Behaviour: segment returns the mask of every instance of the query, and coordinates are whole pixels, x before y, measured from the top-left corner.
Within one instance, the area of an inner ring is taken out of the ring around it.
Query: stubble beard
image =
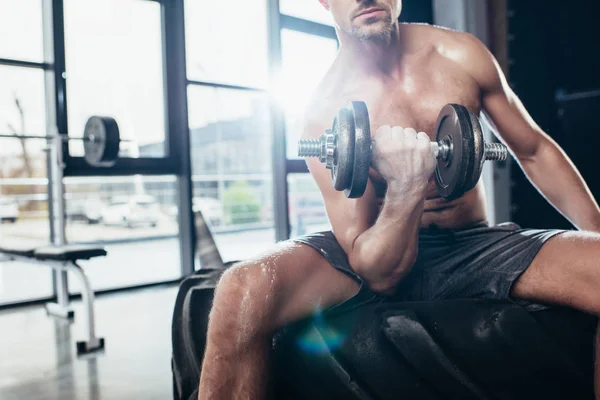
[[[393,25],[390,23],[386,23],[383,21],[379,21],[373,24],[365,26],[357,26],[353,25],[351,31],[351,35],[356,38],[364,42],[370,42],[383,43],[387,44],[390,42],[393,30]],[[377,27],[373,27],[373,25],[378,25]]]

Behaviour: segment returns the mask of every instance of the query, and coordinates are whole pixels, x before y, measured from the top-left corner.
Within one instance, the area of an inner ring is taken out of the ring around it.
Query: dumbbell
[[[436,156],[435,182],[440,195],[450,200],[460,197],[466,192],[474,188],[481,176],[484,161],[502,161],[507,159],[508,153],[507,147],[499,143],[484,143],[483,130],[479,117],[465,107],[457,104],[448,104],[442,108],[435,125],[436,141],[431,143],[432,150]],[[299,141],[299,156],[304,158],[317,157],[331,171],[332,183],[336,190],[343,191],[348,198],[359,198],[364,194],[367,185],[371,160],[372,145],[368,110],[364,102],[354,101],[346,107],[339,110],[333,124],[332,128],[318,139],[304,139]]]

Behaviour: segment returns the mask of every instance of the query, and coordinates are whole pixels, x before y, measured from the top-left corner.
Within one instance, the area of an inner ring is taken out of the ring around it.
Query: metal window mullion
[[[268,90],[260,88],[238,85],[227,84],[215,82],[202,81],[192,80],[187,80],[188,85],[197,86],[201,86],[214,88],[235,90],[244,91],[249,91],[262,93],[266,93]]]
[[[272,135],[273,195],[275,229],[276,239],[278,241],[289,239],[290,234],[290,226],[288,210],[288,188],[287,179],[286,156],[285,122],[283,111],[272,94],[270,94],[269,99],[271,114]],[[269,32],[268,36],[269,44],[269,64],[270,68],[269,75],[273,77],[279,76],[282,63],[281,36],[281,15],[279,9],[279,0],[268,0],[268,14]]]
[[[337,40],[336,32],[334,27],[327,25],[283,14],[280,14],[280,23],[281,29],[284,29],[302,32],[308,34],[323,37]]]
[[[193,189],[188,110],[186,58],[185,47],[185,33],[184,0],[173,0],[162,3],[163,68],[165,76],[166,110],[166,118],[168,122],[166,130],[169,146],[169,158],[178,160],[178,206],[179,237],[181,264],[181,275],[185,277],[193,273],[195,268],[196,237],[192,204]]]
[[[308,174],[309,172],[307,165],[305,161],[306,160],[298,159],[287,159],[286,162],[286,167],[288,174],[300,174],[304,173]]]
[[[67,133],[66,120],[66,95],[64,43],[64,23],[63,0],[44,0],[42,4],[44,57],[45,65],[52,65],[52,69],[45,69],[46,126],[48,133]],[[63,181],[55,182],[52,178],[53,158],[49,152],[46,158],[48,178],[48,202],[50,233],[50,242],[55,244],[62,235],[57,231],[54,223],[56,216],[56,210],[52,194],[55,190],[57,185],[63,185]],[[57,274],[62,274],[63,283],[60,289],[68,294],[68,283],[66,273],[61,271],[53,270],[52,277],[53,296],[56,298],[58,294],[58,284],[59,280]],[[65,142],[62,149],[63,153],[68,148]]]
[[[4,58],[0,58],[0,65],[3,65],[17,67],[28,68],[48,70],[52,69],[53,67],[52,63],[46,62],[41,63],[37,62],[33,62],[21,60],[9,59]]]

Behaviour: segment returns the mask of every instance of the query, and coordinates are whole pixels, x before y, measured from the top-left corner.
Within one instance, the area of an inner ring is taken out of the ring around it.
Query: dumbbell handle
[[[324,135],[319,139],[303,139],[299,141],[298,156],[302,158],[318,157],[324,162],[327,158],[327,148],[324,144],[326,141],[326,136]],[[506,147],[499,143],[484,143],[484,159],[491,161],[505,161],[509,155]],[[431,148],[437,159],[447,161],[452,151],[452,143],[448,140],[442,140],[438,142],[431,142],[430,144]]]

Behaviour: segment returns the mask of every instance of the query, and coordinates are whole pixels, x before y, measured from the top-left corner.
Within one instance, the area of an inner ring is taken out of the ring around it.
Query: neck
[[[390,74],[398,64],[397,62],[403,52],[404,44],[399,31],[399,25],[397,22],[386,37],[367,39],[358,38],[340,30],[337,32],[340,43],[340,56],[344,57],[349,63],[369,72],[375,70]]]

